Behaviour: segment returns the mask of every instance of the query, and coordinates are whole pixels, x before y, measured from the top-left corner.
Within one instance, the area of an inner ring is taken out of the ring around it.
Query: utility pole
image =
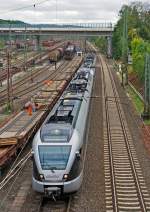
[[[127,67],[128,63],[128,28],[127,23],[128,9],[126,5],[125,8],[123,12],[123,31],[122,46],[122,84],[124,87],[124,78],[123,76],[125,72],[125,85],[129,84],[128,83],[128,71]]]
[[[11,32],[11,25],[10,23],[9,30],[9,45],[10,43],[9,50],[8,48],[6,53],[7,61],[7,98],[8,96],[7,100],[7,104],[8,110],[14,111],[13,110],[13,93],[12,84],[12,80],[11,65],[11,58],[10,54],[12,49]]]
[[[9,55],[10,57],[8,50],[7,51],[6,55],[7,59],[7,106],[9,109],[10,105],[10,79],[9,81],[10,77],[10,62],[9,58],[10,60]]]
[[[10,86],[10,106],[12,112],[14,110],[13,99],[13,93],[12,80],[12,73],[11,60],[11,52],[8,52],[9,57],[8,62],[9,60],[9,72]]]
[[[24,71],[26,71],[26,70],[27,66],[26,68],[27,56],[27,35],[26,37],[27,27],[25,23],[25,28],[24,41]]]
[[[144,97],[144,110],[143,115],[142,113],[143,118],[149,118],[150,116],[150,55],[148,54],[146,54],[145,61],[145,88],[144,92],[145,90]]]
[[[7,108],[9,112],[9,110],[13,111],[13,100],[12,85],[12,76],[11,71],[10,54],[9,50],[8,49],[6,54],[7,58]]]

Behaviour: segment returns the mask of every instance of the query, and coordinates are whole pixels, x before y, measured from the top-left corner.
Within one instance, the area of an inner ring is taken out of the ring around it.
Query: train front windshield
[[[71,146],[45,146],[47,145],[43,146],[44,145],[40,146],[39,147],[39,155],[41,166],[43,170],[64,170],[66,168],[68,161],[71,149]]]

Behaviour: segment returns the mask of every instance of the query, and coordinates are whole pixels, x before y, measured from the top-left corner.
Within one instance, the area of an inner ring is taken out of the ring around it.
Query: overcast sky
[[[123,4],[129,4],[132,0],[46,0],[7,0],[0,0],[0,19],[21,20],[30,23],[52,23],[69,22],[73,22],[77,23],[82,22],[97,22],[110,21],[115,22],[118,18],[118,13],[121,8]],[[143,3],[147,0],[142,0]],[[33,6],[35,3],[35,7]]]

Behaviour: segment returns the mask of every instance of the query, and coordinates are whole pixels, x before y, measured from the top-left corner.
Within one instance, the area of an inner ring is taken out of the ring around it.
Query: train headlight
[[[44,180],[44,175],[42,174],[40,174],[39,177],[41,180]]]
[[[64,174],[63,179],[67,180],[69,176],[68,174]]]

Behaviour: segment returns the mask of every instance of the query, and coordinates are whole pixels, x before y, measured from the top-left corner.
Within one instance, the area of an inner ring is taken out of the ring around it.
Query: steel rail
[[[52,70],[52,73],[49,74],[49,76],[47,76],[43,79],[39,81],[37,82],[39,83],[33,84],[32,84],[26,88],[22,89],[24,90],[17,91],[16,89],[25,85],[26,82],[30,80],[31,77],[29,75],[25,80],[24,82],[22,79],[18,86],[13,87],[13,96],[20,98],[21,97],[39,88],[43,85],[44,81],[47,80],[51,79],[51,81],[54,77],[52,76],[58,74],[57,72],[60,70],[61,66],[62,66],[66,65],[65,61],[63,64],[59,66],[56,70]],[[0,102],[1,100],[0,106],[4,105],[7,101],[7,97],[4,96],[7,94],[4,94],[2,98],[0,95]],[[39,75],[44,71],[46,71],[50,69],[50,67],[45,67],[45,69],[40,69],[38,73],[35,73],[34,77]]]
[[[141,203],[142,208],[141,208],[143,212],[147,212],[146,207],[143,196],[140,186],[140,185],[137,172],[136,173],[136,168],[134,162],[134,161],[130,147],[129,140],[128,142],[128,137],[124,121],[121,110],[120,105],[118,101],[116,101],[116,105],[117,107],[118,113],[120,120],[121,125],[124,136],[124,138],[128,152],[129,157],[133,173],[135,180],[135,184],[136,182],[137,189],[139,196],[139,200]],[[112,84],[113,92],[115,97],[118,96],[117,93],[115,83],[111,72],[109,67],[107,63],[106,64],[107,68],[109,72],[109,74]]]
[[[140,184],[139,179],[138,173],[137,173],[135,164],[130,145],[128,138],[128,135],[124,119],[122,113],[121,105],[117,98],[118,97],[116,88],[114,80],[111,72],[109,67],[107,63],[105,62],[109,76],[114,97],[115,97],[114,100],[116,107],[118,115],[120,121],[120,125],[122,130],[123,136],[123,141],[125,142],[126,150],[128,155],[128,159],[129,159],[132,172],[132,173],[136,187],[137,192],[140,205],[141,211],[146,212],[147,210],[145,203],[144,197],[142,191]],[[116,187],[116,183],[115,179],[116,177],[114,167],[113,154],[111,141],[111,137],[110,122],[109,113],[110,113],[108,109],[109,106],[108,95],[106,92],[105,88],[104,88],[105,102],[106,114],[107,130],[109,146],[108,149],[109,147],[110,166],[112,181],[112,189],[114,201],[114,211],[119,211],[118,206],[117,196]],[[106,85],[106,81],[104,81],[105,87]]]
[[[107,131],[109,147],[109,155],[110,163],[110,167],[112,178],[112,184],[113,198],[114,202],[113,209],[114,212],[118,212],[117,199],[117,197],[116,192],[117,194],[115,183],[115,174],[113,162],[113,157],[112,150],[111,137],[110,128],[109,117],[108,104],[107,97],[108,95],[106,89],[106,83],[105,79],[104,68],[102,64],[101,58],[99,56],[99,62],[100,60],[102,74],[103,88],[104,98],[106,113],[106,119]]]
[[[49,211],[53,212],[57,211],[56,212],[59,210],[59,212],[69,212],[71,207],[71,198],[70,196],[63,198],[59,200],[50,198],[50,197],[41,196],[40,202],[39,203],[39,207],[37,208],[37,212],[49,212]]]
[[[31,156],[31,149],[16,165],[11,169],[9,171],[5,178],[1,181],[3,182],[0,182],[0,189],[1,191],[11,179],[16,176],[16,175],[25,164]]]

